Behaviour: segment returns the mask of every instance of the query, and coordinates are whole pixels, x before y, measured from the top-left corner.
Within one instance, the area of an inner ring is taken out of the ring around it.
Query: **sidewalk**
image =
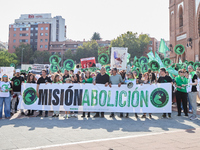
[[[200,141],[199,143],[200,137],[200,128],[196,129],[190,129],[183,131],[179,131],[160,133],[150,135],[130,137],[125,138],[121,138],[113,140],[94,141],[90,142],[85,142],[81,143],[81,142],[73,144],[68,144],[64,146],[51,147],[38,149],[39,150],[55,150],[53,149],[60,150],[156,150],[154,149],[163,150],[200,150]]]

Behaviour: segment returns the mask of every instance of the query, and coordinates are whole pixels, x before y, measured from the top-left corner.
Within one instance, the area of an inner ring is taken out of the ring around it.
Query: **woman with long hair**
[[[29,73],[27,78],[27,82],[25,83],[36,83],[35,80],[35,75],[31,73]],[[26,116],[30,116],[34,115],[34,110],[28,110],[28,114],[27,112]]]
[[[93,77],[92,79],[91,74],[88,70],[85,74],[85,77],[82,82],[85,84],[86,83],[93,83]],[[85,117],[85,113],[84,111],[81,117],[84,118]],[[88,116],[86,117],[90,118],[90,112],[88,112]]]
[[[58,83],[56,84],[62,83],[62,79],[61,81],[60,76],[59,74],[56,74],[54,78],[53,83]],[[59,117],[59,111],[54,111],[53,115],[51,116],[54,117]]]
[[[2,119],[2,111],[4,106],[4,111],[5,117],[6,119],[10,118],[11,114],[10,116],[11,106],[10,108],[11,100],[10,91],[12,90],[11,87],[11,83],[9,81],[8,75],[4,74],[2,77],[1,81],[0,82],[0,94],[1,92],[0,101],[0,119]]]
[[[129,84],[131,81],[133,85],[136,85],[136,80],[137,80],[132,72],[129,72],[127,75],[127,80],[124,81],[126,82],[124,83]],[[124,117],[128,118],[129,117],[129,113],[126,113],[126,116]],[[137,112],[136,114],[135,112],[135,117],[138,118]]]
[[[147,72],[143,74],[143,78],[141,80],[141,84],[151,84],[152,80],[150,83],[149,74],[148,72]],[[146,113],[144,113],[142,117],[142,118],[146,118]],[[150,112],[149,115],[150,120],[152,117]]]

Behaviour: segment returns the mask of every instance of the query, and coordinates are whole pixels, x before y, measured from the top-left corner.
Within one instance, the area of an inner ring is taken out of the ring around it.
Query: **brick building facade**
[[[200,0],[169,0],[170,30],[170,49],[173,50],[170,54],[170,58],[174,61],[173,62],[177,61],[179,56],[176,55],[174,51],[174,47],[178,44],[182,44],[185,48],[185,53],[180,56],[180,57],[182,61],[186,60],[191,61],[199,61],[200,59]]]

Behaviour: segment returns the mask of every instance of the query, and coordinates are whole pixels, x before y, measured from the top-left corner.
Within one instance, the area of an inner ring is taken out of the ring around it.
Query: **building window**
[[[45,39],[45,42],[48,42],[48,39]]]
[[[43,33],[40,33],[40,36],[43,36]]]
[[[31,30],[34,30],[34,28],[31,28]]]
[[[26,39],[25,42],[28,42],[28,39]]]
[[[40,39],[40,42],[43,42],[43,39]]]
[[[33,40],[36,42],[37,42],[37,39]]]
[[[40,48],[43,48],[43,45],[40,45]]]
[[[48,30],[48,27],[46,27],[45,30]]]
[[[151,41],[150,40],[149,45],[153,45],[153,42]]]
[[[26,31],[30,30],[28,29],[30,28],[26,28]]]
[[[35,33],[35,36],[38,36],[38,33]]]
[[[38,27],[36,27],[35,30],[38,30]]]
[[[16,40],[14,38],[13,43],[16,43]]]
[[[152,47],[149,47],[149,50],[152,50]]]
[[[179,8],[179,27],[182,27],[183,25],[183,9],[182,4]]]
[[[26,33],[20,34],[20,38],[22,36],[28,36],[28,33],[24,34]]]
[[[54,53],[56,52],[51,52],[52,55],[56,54]]]
[[[33,33],[30,33],[30,36],[33,36]]]
[[[43,30],[43,27],[41,27],[41,30]]]
[[[48,36],[48,33],[45,33],[45,36]]]
[[[45,44],[45,48],[48,48],[47,44],[46,46]]]
[[[13,46],[13,49],[17,48],[15,47],[17,46]]]
[[[20,28],[20,31],[22,31],[22,28]]]
[[[16,31],[16,28],[14,28],[14,31]]]
[[[30,42],[33,42],[33,39],[30,39]]]
[[[12,35],[15,37],[16,37],[16,34]]]
[[[74,45],[74,47],[77,47],[77,45]]]
[[[58,55],[61,55],[61,52],[58,52]]]

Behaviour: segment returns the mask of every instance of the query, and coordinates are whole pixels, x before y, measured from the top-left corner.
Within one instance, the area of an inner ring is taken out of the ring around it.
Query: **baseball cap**
[[[20,69],[18,69],[17,68],[16,73],[20,73]]]

